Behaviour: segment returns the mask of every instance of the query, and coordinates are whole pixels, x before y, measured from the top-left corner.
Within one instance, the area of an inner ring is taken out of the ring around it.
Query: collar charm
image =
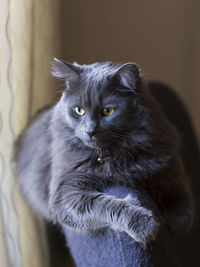
[[[111,151],[110,151],[106,149],[100,149],[97,151],[98,155],[97,161],[100,165],[101,164],[105,162],[105,159],[109,159],[111,156]]]
[[[99,156],[97,159],[97,162],[100,164],[104,163],[104,161],[102,157],[103,156]]]

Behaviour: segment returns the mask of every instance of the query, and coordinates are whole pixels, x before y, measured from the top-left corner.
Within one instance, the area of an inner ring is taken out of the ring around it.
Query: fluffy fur
[[[71,64],[55,58],[52,68],[53,75],[60,79],[64,79],[66,83],[66,88],[57,104],[41,112],[24,132],[16,145],[16,167],[23,193],[33,208],[49,220],[69,227],[78,231],[96,230],[103,227],[110,227],[116,230],[126,232],[137,241],[144,243],[154,238],[159,229],[159,217],[152,208],[147,207],[137,199],[129,196],[121,199],[103,192],[108,187],[114,185],[122,185],[148,192],[160,211],[173,235],[179,235],[185,233],[190,228],[192,221],[192,200],[187,178],[180,159],[177,133],[161,112],[161,108],[151,95],[139,69],[135,63],[117,64],[109,62],[86,65]],[[105,107],[116,108],[111,116],[103,116],[102,111]],[[84,108],[85,112],[83,116],[77,115],[74,110],[76,106]],[[102,164],[97,161],[100,152],[103,159]]]

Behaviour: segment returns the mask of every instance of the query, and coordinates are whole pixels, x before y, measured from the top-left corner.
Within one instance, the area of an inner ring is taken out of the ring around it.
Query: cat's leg
[[[192,199],[188,189],[183,185],[178,185],[173,187],[171,190],[170,194],[168,194],[168,204],[165,208],[164,217],[169,228],[169,229],[173,236],[180,236],[188,232],[191,228],[193,220],[193,210]]]
[[[50,188],[49,208],[51,213],[51,216],[55,221],[67,226],[78,231],[87,231],[109,226],[114,229],[120,231],[124,231],[137,241],[144,243],[153,239],[154,239],[159,228],[159,224],[155,218],[154,218],[152,210],[149,210],[140,205],[139,201],[130,196],[128,196],[123,199],[101,192],[100,187],[101,185],[94,178],[83,175],[78,174],[68,174],[52,180]]]
[[[193,200],[189,184],[188,184],[186,175],[182,167],[180,162],[177,163],[170,175],[173,177],[173,182],[164,196],[163,201],[165,207],[163,213],[165,219],[167,224],[170,231],[173,236],[180,236],[184,234],[189,231],[192,225],[193,219]]]

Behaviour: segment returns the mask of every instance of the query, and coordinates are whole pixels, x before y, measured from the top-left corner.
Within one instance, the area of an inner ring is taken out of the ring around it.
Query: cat
[[[39,113],[28,128],[23,133],[16,144],[16,169],[23,194],[33,208],[47,219],[58,224],[80,232],[93,231],[106,227],[125,232],[138,242],[145,243],[155,239],[160,227],[160,218],[153,210],[146,207],[135,197],[129,195],[122,199],[105,193],[106,188],[113,185],[120,185],[148,192],[152,200],[158,208],[172,236],[182,235],[190,229],[193,218],[193,201],[188,179],[179,156],[179,139],[176,131],[163,114],[161,108],[151,94],[147,84],[140,70],[136,64],[131,62],[126,64],[107,62],[86,65],[72,64],[55,58],[52,64],[52,74],[57,78],[65,81],[66,86],[59,101],[54,105]]]

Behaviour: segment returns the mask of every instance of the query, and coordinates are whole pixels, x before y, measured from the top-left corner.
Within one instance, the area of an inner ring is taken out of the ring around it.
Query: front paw
[[[135,214],[131,219],[128,224],[128,226],[126,232],[134,239],[138,242],[145,243],[146,243],[152,240],[155,240],[156,238],[157,232],[158,234],[160,224],[159,224],[158,220],[153,217],[150,211],[147,214],[143,215],[139,214]]]

